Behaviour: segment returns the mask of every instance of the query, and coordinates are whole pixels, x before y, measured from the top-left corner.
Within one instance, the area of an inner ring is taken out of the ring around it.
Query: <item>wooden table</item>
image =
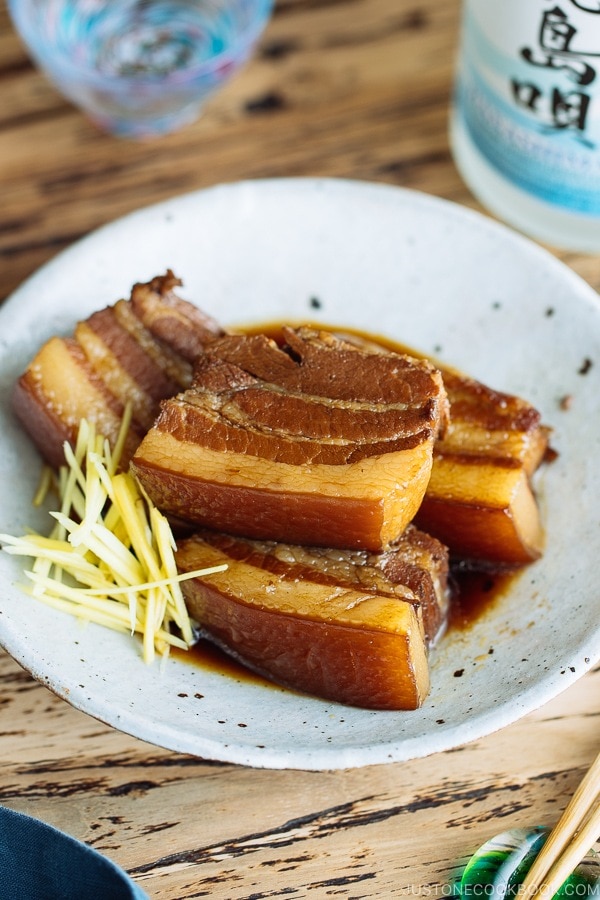
[[[213,763],[165,751],[108,728],[56,698],[5,655],[0,655],[0,803],[54,824],[106,854],[129,871],[152,898],[218,897],[222,898],[446,896],[448,878],[459,860],[501,829],[554,821],[598,749],[600,669],[596,669],[540,710],[499,733],[456,750],[408,763],[334,772],[264,771]],[[280,0],[257,55],[248,68],[211,103],[200,121],[178,134],[153,143],[126,143],[99,134],[33,69],[0,4],[0,246],[2,299],[44,262],[90,230],[140,206],[215,183],[248,178],[299,175],[342,176],[404,185],[477,207],[456,173],[448,148],[447,117],[459,18],[459,0]],[[600,257],[560,253],[562,259],[596,288],[600,288]]]

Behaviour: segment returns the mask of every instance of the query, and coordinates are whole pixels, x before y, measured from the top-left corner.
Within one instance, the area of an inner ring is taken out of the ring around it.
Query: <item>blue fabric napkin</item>
[[[0,897],[10,900],[148,900],[148,896],[114,863],[85,844],[49,825],[25,815],[0,806]]]

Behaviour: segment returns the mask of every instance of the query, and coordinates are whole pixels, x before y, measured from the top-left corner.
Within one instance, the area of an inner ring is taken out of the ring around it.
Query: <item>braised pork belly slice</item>
[[[442,369],[443,375],[451,406],[451,421],[444,435],[436,442],[432,472],[425,496],[416,518],[418,524],[448,545],[453,556],[478,567],[507,568],[524,565],[540,557],[543,549],[544,538],[539,509],[532,485],[532,477],[548,451],[550,429],[543,425],[539,411],[520,398],[494,390],[464,375]]]
[[[523,466],[509,459],[454,455],[450,457],[436,456],[426,496],[415,518],[417,524],[448,544],[453,557],[468,566],[499,571],[521,566],[538,559],[543,550],[544,536],[537,502]]]
[[[429,690],[428,643],[443,628],[448,608],[447,553],[440,544],[410,527],[394,548],[382,554],[314,548],[271,542],[255,541],[204,531],[180,543],[176,557],[181,572],[226,563],[227,571],[182,582],[187,607],[206,635],[253,669],[283,685],[327,699],[366,708],[413,709],[421,705]]]
[[[133,313],[142,324],[163,347],[173,354],[193,364],[202,353],[206,344],[223,333],[223,329],[217,321],[195,305],[183,299],[175,292],[175,288],[182,286],[182,281],[174,275],[170,269],[164,276],[158,276],[147,283],[138,283],[133,286],[129,302]]]
[[[540,557],[543,549],[544,537],[540,514],[531,479],[547,454],[551,430],[542,423],[540,412],[522,398],[495,390],[455,369],[440,365],[451,411],[449,425],[435,443],[431,478],[415,520],[419,527],[439,538],[448,547],[453,557],[476,568],[503,569],[512,568],[529,563]],[[374,352],[388,352],[387,347],[373,339],[350,333],[347,339]]]
[[[427,361],[359,349],[323,331],[284,328],[285,346],[281,347],[264,335],[227,335],[210,343],[198,363],[192,388],[162,404],[160,416],[139,447],[132,462],[133,469],[155,504],[168,513],[204,527],[250,537],[319,546],[380,550],[390,545],[404,530],[419,508],[430,476],[434,441],[446,424],[448,405],[440,373]]]
[[[188,387],[192,383],[193,364],[207,342],[223,333],[214,320],[177,295],[174,290],[180,283],[170,270],[146,284],[134,284],[129,300],[119,300],[115,305],[96,312],[76,325],[74,336],[67,338],[54,337],[43,346],[18,381],[14,393],[14,407],[17,415],[46,460],[56,468],[64,461],[63,442],[74,442],[81,419],[85,417],[113,444],[126,405],[131,404],[132,422],[122,462],[127,464],[146,431],[150,428],[158,413],[160,401]]]

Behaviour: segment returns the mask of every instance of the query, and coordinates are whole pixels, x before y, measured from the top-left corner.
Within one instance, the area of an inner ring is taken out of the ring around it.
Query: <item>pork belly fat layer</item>
[[[288,343],[285,350],[264,336],[229,335],[210,343],[198,365],[191,390],[163,403],[160,416],[140,446],[133,460],[134,470],[157,506],[197,524],[252,537],[328,546],[382,549],[402,533],[419,507],[430,476],[434,441],[448,419],[447,399],[440,374],[429,363],[393,354],[373,354],[311,329],[283,329]]]
[[[227,562],[227,571],[182,583],[189,612],[212,639],[257,671],[283,685],[327,699],[367,708],[392,709],[413,709],[421,705],[429,689],[427,653],[420,603],[410,588],[398,586],[396,596],[379,595],[362,590],[359,585],[337,584],[295,558],[294,547],[280,548],[278,559],[274,562],[267,547],[208,534],[183,541],[177,553],[177,565],[183,571]],[[280,553],[287,553],[290,561],[287,566]],[[298,568],[303,569],[303,578],[298,581]]]

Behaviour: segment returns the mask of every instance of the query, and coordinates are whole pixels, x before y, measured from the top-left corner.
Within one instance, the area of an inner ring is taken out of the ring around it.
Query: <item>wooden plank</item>
[[[463,857],[501,829],[555,821],[595,753],[600,667],[539,711],[500,732],[456,750],[405,763],[331,772],[267,771],[213,763],[166,751],[122,734],[77,711],[33,681],[5,654],[0,654],[0,701],[3,729],[0,735],[0,804],[42,818],[94,846],[131,871],[151,897],[202,897],[201,888],[218,898],[243,898],[265,889],[265,881],[281,890],[321,892],[336,886],[354,896],[375,897],[429,890],[440,894]]]

